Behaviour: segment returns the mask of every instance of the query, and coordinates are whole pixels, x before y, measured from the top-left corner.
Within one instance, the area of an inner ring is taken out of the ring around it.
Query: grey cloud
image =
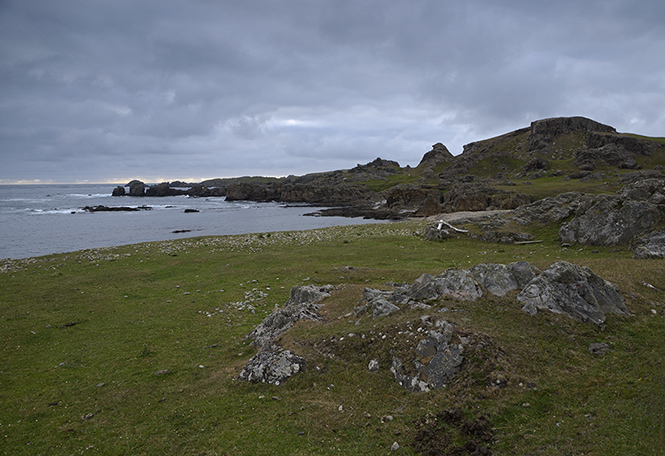
[[[72,0],[67,2],[5,0],[0,6],[0,183],[21,179],[96,180],[137,175],[214,177],[247,174],[292,174],[350,167],[378,156],[414,165],[433,143],[441,141],[458,154],[463,144],[527,125],[537,118],[561,115],[585,115],[627,131],[662,137],[665,123],[665,71],[659,59],[665,40],[665,5],[660,1],[567,1],[543,3],[523,0],[419,1],[351,0],[189,1]]]

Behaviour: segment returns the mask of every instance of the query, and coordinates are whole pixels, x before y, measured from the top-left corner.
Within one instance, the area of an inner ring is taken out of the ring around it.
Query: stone
[[[583,213],[578,215],[569,222],[562,225],[559,231],[559,236],[562,242],[609,246],[626,244],[635,238],[653,231],[656,227],[665,221],[665,206],[655,204],[645,201],[626,200],[614,195],[599,195],[591,207]]]
[[[393,374],[397,382],[404,388],[413,392],[428,392],[430,389],[427,383],[418,379],[418,376],[409,376],[403,372],[403,365],[400,359],[396,357],[393,357],[392,365],[390,370]]]
[[[606,354],[610,349],[610,348],[609,344],[605,343],[591,343],[588,349],[591,354],[597,356],[602,356]]]
[[[369,361],[368,368],[369,372],[377,372],[379,369],[379,364],[377,360],[373,359]]]
[[[293,326],[297,322],[304,319],[319,321],[320,317],[318,311],[320,307],[318,302],[329,296],[333,288],[331,285],[322,286],[308,285],[307,286],[293,287],[290,292],[290,296],[286,303],[282,307],[275,310],[269,315],[251,332],[244,338],[249,339],[253,339],[253,345],[258,348],[269,345],[276,337]]]
[[[126,185],[129,187],[129,196],[144,196],[145,192],[145,184],[142,182],[137,180],[133,180]]]
[[[265,347],[250,359],[239,375],[240,380],[257,383],[259,382],[279,385],[290,377],[301,371],[305,365],[305,359],[289,351],[276,346]]]
[[[112,196],[125,196],[126,194],[125,188],[122,186],[116,186],[112,192]]]
[[[432,388],[438,388],[445,387],[454,377],[457,373],[464,359],[462,355],[463,349],[462,345],[450,345],[445,342],[438,346],[437,352],[429,362],[422,372],[423,378]]]
[[[475,300],[482,296],[483,293],[479,285],[467,271],[459,269],[449,269],[434,277],[427,274],[421,275],[414,283],[409,291],[409,296],[414,299],[438,299],[443,297],[447,297],[462,300]]]
[[[389,291],[385,291],[368,288],[363,289],[363,297],[366,304],[355,308],[354,311],[354,315],[357,316],[367,311],[371,311],[373,319],[376,318],[386,316],[400,310],[400,308],[394,304],[388,299],[392,297],[393,292]]]
[[[523,225],[529,225],[535,223],[550,224],[555,223],[559,223],[572,216],[584,213],[593,203],[595,196],[576,192],[569,192],[560,194],[554,197],[545,198],[532,203],[520,206],[513,213],[513,217],[518,224]]]
[[[634,257],[638,259],[660,259],[665,258],[665,231],[657,231],[638,238],[635,244]]]
[[[480,264],[473,267],[469,270],[469,274],[476,280],[489,292],[497,296],[502,296],[511,291],[522,288],[528,284],[535,276],[539,271],[528,263],[524,261],[508,264],[510,265],[496,264]]]
[[[555,313],[562,313],[583,322],[589,322],[599,325],[605,322],[606,314],[611,313],[619,315],[630,315],[619,289],[613,284],[596,275],[587,267],[581,267],[561,260],[551,266],[527,284],[516,298],[525,305],[521,309],[530,315],[534,315],[540,310],[548,310]]]

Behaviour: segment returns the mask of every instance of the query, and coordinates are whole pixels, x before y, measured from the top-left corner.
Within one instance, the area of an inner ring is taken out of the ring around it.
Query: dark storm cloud
[[[528,125],[534,119],[561,115],[584,115],[615,126],[618,130],[664,136],[665,70],[660,58],[665,41],[665,7],[661,1],[481,1],[289,0],[251,1],[73,0],[65,2],[4,0],[0,6],[0,182],[41,179],[54,181],[200,178],[249,174],[285,175],[352,167],[380,156],[414,166],[433,143],[441,141],[457,154],[464,144]]]

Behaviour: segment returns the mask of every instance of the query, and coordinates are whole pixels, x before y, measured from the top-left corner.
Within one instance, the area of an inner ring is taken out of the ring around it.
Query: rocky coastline
[[[396,220],[412,217],[427,217],[462,211],[484,212],[498,210],[515,210],[511,220],[516,223],[561,223],[560,237],[562,242],[601,245],[633,244],[643,247],[661,243],[661,233],[665,231],[665,141],[661,138],[649,138],[617,132],[615,128],[583,117],[562,117],[533,121],[530,126],[493,138],[467,144],[460,156],[453,156],[442,143],[434,144],[415,168],[400,166],[397,162],[378,158],[369,163],[349,169],[280,178],[246,177],[208,180],[199,183],[167,182],[151,185],[135,180],[113,189],[113,196],[146,197],[185,195],[192,197],[222,197],[229,201],[277,202],[306,204],[321,208],[306,215],[360,217],[371,219]],[[482,235],[488,240],[507,239],[514,242],[529,241],[497,231],[504,221]],[[580,190],[571,193],[570,187]]]

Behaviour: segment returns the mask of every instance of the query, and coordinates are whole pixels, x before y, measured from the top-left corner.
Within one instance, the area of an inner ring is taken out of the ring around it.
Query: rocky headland
[[[560,239],[565,244],[619,245],[632,243],[643,257],[663,257],[665,253],[662,240],[665,236],[665,139],[644,137],[627,133],[618,133],[615,128],[584,117],[561,117],[534,121],[530,126],[493,138],[467,144],[460,156],[453,156],[442,143],[434,144],[415,168],[400,166],[397,162],[378,158],[372,162],[349,169],[280,178],[248,177],[209,180],[199,183],[172,182],[149,185],[136,180],[114,189],[113,196],[155,196],[188,195],[194,197],[223,197],[230,201],[242,200],[264,202],[304,203],[322,208],[307,215],[360,217],[380,219],[400,219],[410,217],[429,217],[462,211],[484,212],[498,210],[515,211],[482,226],[482,239],[501,242],[523,242],[531,240],[506,229],[508,224],[555,223],[561,224]]]

